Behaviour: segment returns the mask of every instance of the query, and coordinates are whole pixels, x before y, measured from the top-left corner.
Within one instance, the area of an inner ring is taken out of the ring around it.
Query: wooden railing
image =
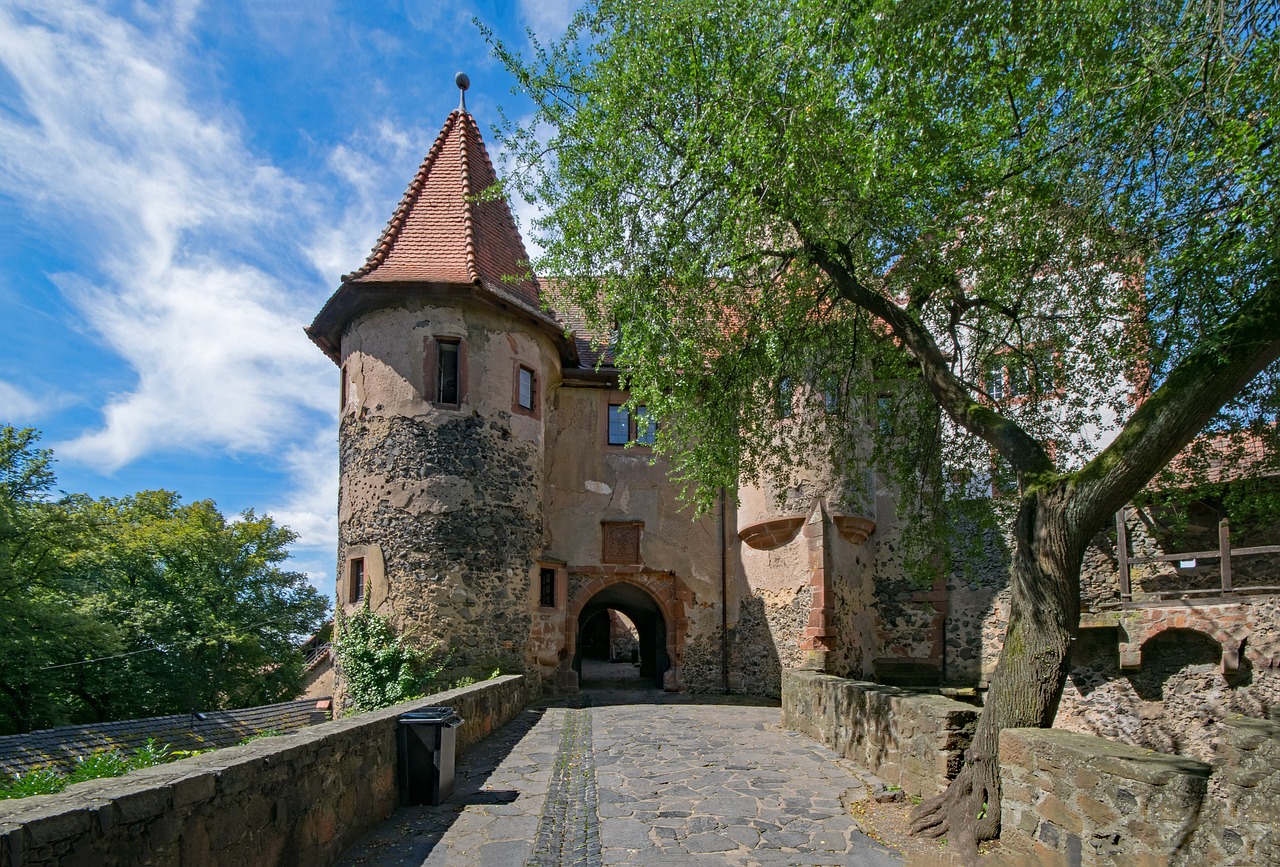
[[[1137,559],[1130,555],[1126,519],[1128,512],[1127,508],[1116,513],[1117,547],[1121,605],[1131,604],[1133,600],[1131,584],[1131,566],[1164,562],[1178,562],[1216,559],[1220,561],[1220,587],[1197,589],[1192,588],[1146,592],[1145,597],[1159,599],[1167,596],[1214,595],[1234,595],[1242,593],[1280,592],[1280,586],[1252,586],[1237,588],[1233,585],[1232,568],[1233,558],[1265,554],[1280,554],[1280,545],[1274,545],[1233,548],[1231,544],[1229,519],[1219,521],[1218,532],[1219,546],[1216,550],[1175,553]]]

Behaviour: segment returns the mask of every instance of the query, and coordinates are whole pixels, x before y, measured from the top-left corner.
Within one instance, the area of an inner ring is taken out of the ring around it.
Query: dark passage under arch
[[[582,658],[607,659],[608,611],[612,609],[625,615],[635,626],[638,634],[640,678],[647,684],[661,688],[663,684],[663,674],[671,667],[667,647],[667,624],[658,602],[644,589],[629,583],[617,583],[600,590],[583,606],[576,623],[576,647],[572,665],[579,677],[582,686],[591,686],[582,680]]]

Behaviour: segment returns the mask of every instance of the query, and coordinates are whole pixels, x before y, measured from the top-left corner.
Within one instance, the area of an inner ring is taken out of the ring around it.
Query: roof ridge
[[[444,148],[444,144],[458,117],[467,113],[460,109],[454,109],[449,115],[423,161],[407,188],[386,226],[373,247],[364,264],[356,270],[344,275],[340,279],[344,283],[369,274],[384,262],[400,232],[408,215],[412,210],[437,159]],[[473,254],[469,253],[469,269],[474,272],[472,265]],[[464,186],[466,182],[465,156],[463,164]]]
[[[471,121],[471,126],[474,127],[474,118],[462,108],[454,111],[460,112],[463,126],[460,144],[461,178],[463,198],[463,220],[464,244],[468,274],[473,282],[480,283],[480,276],[478,264],[474,226],[474,196],[471,186],[469,159],[470,154],[468,150],[469,142],[467,119]],[[485,153],[482,147],[480,153]]]

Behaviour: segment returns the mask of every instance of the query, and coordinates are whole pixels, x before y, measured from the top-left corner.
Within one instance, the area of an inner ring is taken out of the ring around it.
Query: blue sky
[[[576,3],[518,0],[242,0],[112,3],[0,0],[0,421],[39,428],[55,453],[61,490],[116,496],[151,488],[175,489],[187,500],[213,498],[226,513],[266,510],[301,534],[293,563],[330,594],[336,542],[336,369],[302,332],[345,273],[361,264],[458,96],[452,77],[461,68],[472,78],[467,105],[486,132],[503,106],[514,119],[529,111],[470,20],[477,16],[518,46],[529,27],[545,40],[562,33]],[[533,214],[515,202],[524,227]]]

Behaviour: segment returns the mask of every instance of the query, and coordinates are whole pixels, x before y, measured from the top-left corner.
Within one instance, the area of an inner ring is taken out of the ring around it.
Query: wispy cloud
[[[546,41],[558,38],[563,35],[578,8],[582,5],[581,0],[520,0],[519,5],[521,15],[540,40]]]
[[[8,382],[0,381],[0,423],[18,426],[27,426],[39,421],[45,414],[67,403],[66,396],[53,393],[37,395]]]
[[[66,273],[53,278],[107,345],[128,362],[138,376],[136,388],[110,398],[103,410],[103,426],[60,446],[61,455],[115,469],[151,450],[215,446],[263,452],[311,410],[328,408],[326,361],[311,349],[300,331],[311,294],[273,271],[271,257],[261,240],[284,212],[305,213],[301,185],[245,150],[232,117],[194,108],[170,67],[181,57],[186,19],[158,21],[148,32],[89,6],[69,5],[0,10],[0,57],[18,88],[23,112],[0,116],[1,187],[45,218],[74,226],[92,259],[90,279]]]

